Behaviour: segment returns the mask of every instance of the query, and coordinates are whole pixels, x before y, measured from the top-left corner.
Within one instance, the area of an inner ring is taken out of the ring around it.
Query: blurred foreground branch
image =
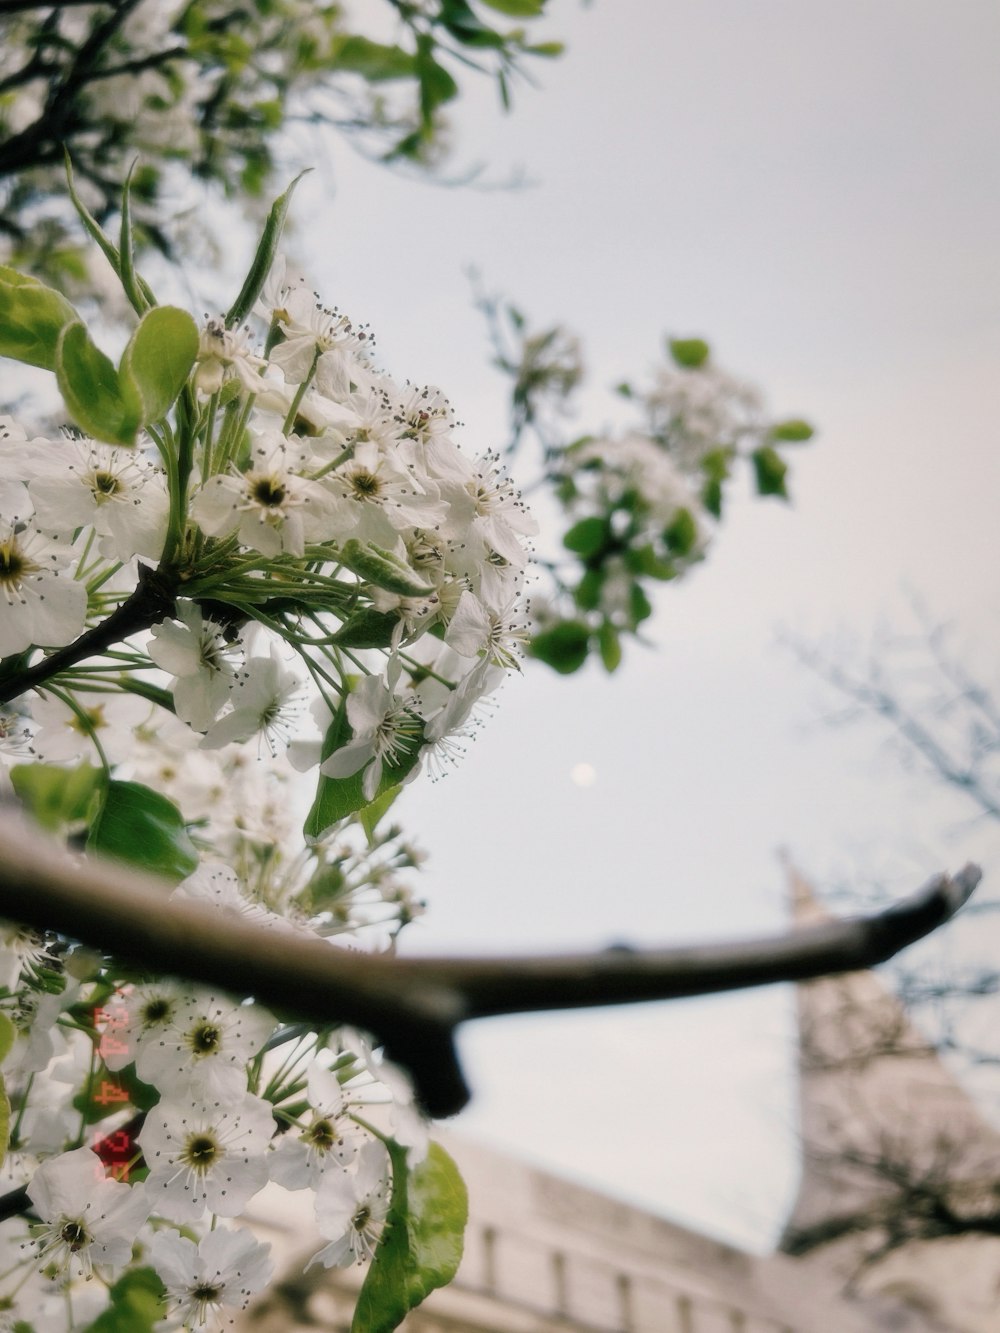
[[[678,998],[868,968],[887,959],[947,921],[966,902],[980,880],[980,869],[970,864],[953,876],[937,875],[918,894],[878,914],[819,925],[799,932],[751,941],[650,950],[617,947],[597,953],[515,958],[392,958],[342,951],[320,940],[249,924],[198,904],[169,900],[170,885],[108,860],[73,857],[12,812],[3,812],[0,822],[0,915],[36,928],[54,930],[140,966],[218,986],[318,1024],[349,1023],[372,1033],[392,1058],[409,1069],[422,1104],[432,1116],[454,1115],[470,1096],[454,1050],[454,1031],[462,1021],[494,1015]]]

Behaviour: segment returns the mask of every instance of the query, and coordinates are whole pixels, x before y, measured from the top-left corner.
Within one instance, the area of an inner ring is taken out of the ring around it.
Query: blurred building
[[[402,1326],[411,1333],[877,1333],[995,1333],[1000,1327],[1000,1237],[988,1234],[989,1218],[1000,1219],[1000,1135],[988,1125],[879,980],[869,972],[799,985],[802,1177],[779,1253],[760,1258],[663,1218],[447,1134],[437,1135],[455,1157],[469,1186],[470,1215],[465,1258],[454,1284],[433,1294]],[[360,1271],[301,1270],[321,1244],[296,1195],[271,1187],[252,1222],[272,1243],[283,1279],[244,1318],[243,1329],[263,1333],[348,1333]],[[806,925],[824,915],[803,880],[791,875],[796,921]]]

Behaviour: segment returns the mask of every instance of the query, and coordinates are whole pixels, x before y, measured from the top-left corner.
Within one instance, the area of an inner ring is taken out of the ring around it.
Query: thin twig
[[[755,941],[644,951],[618,947],[603,952],[545,957],[397,959],[344,951],[314,936],[258,927],[199,904],[168,900],[168,885],[113,861],[74,858],[9,810],[0,814],[0,914],[37,928],[54,930],[148,969],[218,986],[317,1024],[348,1023],[372,1033],[391,1057],[410,1069],[419,1096],[430,1115],[457,1113],[469,1096],[455,1053],[454,1030],[463,1021],[486,1016],[687,997],[872,967],[943,924],[964,904],[980,880],[980,870],[970,864],[953,877],[938,875],[920,893],[874,916],[844,920]]]

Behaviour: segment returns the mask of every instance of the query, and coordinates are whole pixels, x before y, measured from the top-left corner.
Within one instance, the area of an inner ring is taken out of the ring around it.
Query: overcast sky
[[[601,426],[616,408],[606,388],[655,364],[664,332],[708,337],[721,364],[761,385],[776,413],[812,418],[821,434],[793,458],[793,505],[740,501],[726,521],[710,560],[684,585],[663,589],[651,630],[656,650],[631,649],[613,680],[594,667],[567,681],[533,665],[503,692],[501,709],[455,776],[408,790],[400,814],[432,855],[423,882],[432,910],[410,945],[424,950],[538,948],[727,937],[780,928],[786,908],[776,849],[784,845],[817,883],[867,872],[906,893],[938,869],[991,853],[989,833],[961,824],[961,808],[901,770],[873,731],[833,731],[820,723],[829,698],[775,642],[778,626],[812,637],[852,630],[863,640],[881,617],[906,622],[906,588],[918,589],[938,619],[951,619],[987,668],[996,659],[1000,566],[997,559],[1000,170],[998,163],[1000,12],[994,1],[828,0],[606,0],[591,7],[553,0],[548,34],[566,38],[567,56],[538,70],[539,89],[521,88],[513,116],[499,116],[493,93],[472,82],[455,112],[456,168],[482,159],[494,184],[523,169],[532,186],[516,190],[441,189],[394,178],[332,142],[328,161],[297,193],[298,241],[324,297],[376,328],[382,363],[397,377],[440,384],[453,401],[472,451],[504,442],[503,387],[494,374],[463,270],[471,263],[539,323],[561,320],[583,337],[592,388],[583,398],[587,426]],[[790,994],[775,989],[700,1002],[477,1025],[462,1042],[476,1101],[455,1127],[756,1249],[769,1246],[796,1181]],[[594,767],[594,785],[576,786],[570,773],[581,762]]]

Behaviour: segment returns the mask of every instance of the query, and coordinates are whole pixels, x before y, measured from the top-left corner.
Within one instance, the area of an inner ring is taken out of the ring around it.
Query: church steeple
[[[802,1176],[799,1191],[782,1237],[782,1249],[801,1254],[851,1235],[859,1254],[873,1247],[862,1239],[892,1226],[906,1226],[905,1209],[932,1206],[934,1195],[964,1209],[977,1207],[977,1194],[995,1205],[994,1185],[1000,1180],[1000,1134],[985,1122],[974,1104],[878,976],[869,970],[797,985]],[[802,875],[786,861],[791,911],[797,927],[831,919]]]

